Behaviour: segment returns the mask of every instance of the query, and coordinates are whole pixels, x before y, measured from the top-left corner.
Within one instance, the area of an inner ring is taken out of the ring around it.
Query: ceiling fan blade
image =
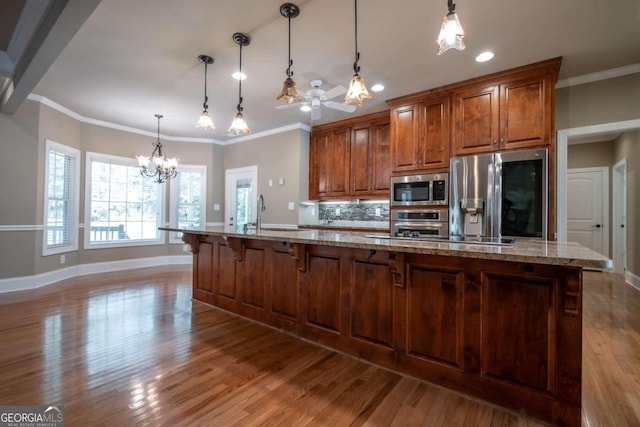
[[[339,85],[329,90],[324,93],[324,97],[327,99],[331,99],[342,94],[346,93],[347,89],[344,87]]]
[[[280,104],[275,106],[276,109],[286,109],[300,106],[301,103],[299,102],[294,102],[296,103],[288,104]]]
[[[321,112],[320,108],[313,108],[311,111],[311,119],[312,121],[319,120],[321,117]]]
[[[354,105],[340,103],[333,101],[326,101],[323,103],[326,107],[342,111],[349,112],[353,112],[358,108]]]

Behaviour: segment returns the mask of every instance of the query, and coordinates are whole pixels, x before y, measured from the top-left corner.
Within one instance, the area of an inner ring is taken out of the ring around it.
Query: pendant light
[[[438,48],[438,55],[440,55],[449,49],[454,48],[460,50],[465,50],[465,45],[463,40],[466,35],[455,12],[455,5],[452,0],[448,0],[448,14],[444,16],[441,29],[437,40]]]
[[[242,79],[238,79],[239,89],[239,101],[237,107],[237,112],[228,131],[236,135],[248,134],[251,133],[245,120],[242,113],[243,109],[242,104],[243,100],[241,91]],[[248,46],[250,43],[250,35],[243,33],[234,33],[233,38],[234,42],[239,45],[240,51],[239,72],[242,73],[242,50],[243,46]]]
[[[282,90],[276,99],[279,100],[283,99],[288,105],[300,99],[300,97],[296,89],[296,83],[291,77],[293,76],[293,72],[291,69],[293,62],[291,59],[291,19],[297,17],[299,14],[300,10],[298,6],[292,3],[285,3],[280,8],[280,14],[288,19],[288,67],[286,70],[287,77],[283,84]]]
[[[204,130],[215,129],[215,127],[208,111],[207,81],[207,67],[214,63],[214,59],[207,55],[202,54],[198,56],[198,60],[205,65],[204,90],[204,97],[203,110],[198,121],[195,126],[197,128],[203,128]]]
[[[358,49],[357,38],[358,34],[357,27],[357,0],[354,0],[355,8],[355,61],[353,65],[354,73],[347,92],[343,102],[347,104],[350,103],[354,103],[359,106],[363,105],[365,99],[369,99],[372,97],[367,90],[363,79],[359,74],[360,68],[358,64],[360,56]]]
[[[143,177],[148,177],[155,178],[155,182],[162,183],[178,175],[176,169],[178,162],[177,158],[172,158],[168,159],[166,155],[163,151],[163,145],[160,140],[160,120],[163,116],[159,114],[154,114],[158,121],[157,128],[157,139],[154,144],[154,149],[150,157],[141,155],[136,157],[140,167],[140,172]],[[153,161],[153,165],[149,164]]]

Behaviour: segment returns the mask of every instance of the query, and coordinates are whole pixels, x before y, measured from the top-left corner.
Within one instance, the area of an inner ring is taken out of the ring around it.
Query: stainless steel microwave
[[[447,172],[446,173],[433,174],[415,175],[395,177],[391,177],[391,195],[390,206],[437,206],[448,205],[448,197],[449,189]]]

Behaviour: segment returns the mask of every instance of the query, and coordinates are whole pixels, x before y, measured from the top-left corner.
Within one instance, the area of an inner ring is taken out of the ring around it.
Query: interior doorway
[[[613,269],[615,273],[625,274],[626,270],[627,244],[626,218],[627,206],[627,168],[626,159],[623,159],[613,166],[613,212],[612,229],[613,261],[614,265]]]
[[[254,222],[256,213],[253,208],[256,204],[257,200],[257,166],[250,166],[241,168],[229,169],[225,170],[225,221],[226,227],[231,227],[237,230],[241,229],[246,223]]]
[[[610,228],[609,217],[609,167],[594,167],[592,168],[585,168],[569,169],[567,173],[567,240],[579,243],[609,258],[609,232]]]

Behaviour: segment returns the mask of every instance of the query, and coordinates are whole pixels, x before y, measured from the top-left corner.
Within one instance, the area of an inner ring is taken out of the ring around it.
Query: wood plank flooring
[[[192,301],[190,268],[182,267],[127,271],[77,278],[32,291],[0,294],[0,405],[64,404],[66,426],[344,426],[535,426],[543,424],[489,404],[367,364]],[[640,426],[640,292],[624,284],[620,276],[587,271],[584,284],[583,423],[588,426]]]

